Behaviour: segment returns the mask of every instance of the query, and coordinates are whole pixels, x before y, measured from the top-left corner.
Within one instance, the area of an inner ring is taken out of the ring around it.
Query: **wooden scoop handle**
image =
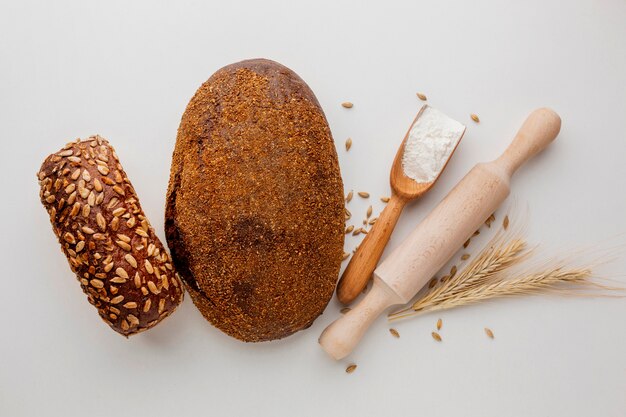
[[[343,273],[337,288],[337,296],[340,302],[347,305],[353,301],[361,292],[366,285],[377,265],[388,242],[407,200],[399,196],[394,193],[376,222],[362,242]]]

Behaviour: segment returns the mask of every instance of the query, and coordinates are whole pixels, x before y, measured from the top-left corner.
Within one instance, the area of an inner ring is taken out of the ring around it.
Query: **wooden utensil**
[[[392,194],[389,201],[371,229],[359,246],[342,275],[337,287],[337,297],[342,304],[349,304],[360,294],[372,275],[388,242],[403,209],[408,202],[421,196],[432,187],[443,171],[461,139],[465,130],[465,128],[434,181],[420,183],[405,175],[402,165],[403,156],[406,142],[413,127],[428,106],[424,105],[419,111],[408,130],[397,152],[391,169],[390,180]]]
[[[484,221],[493,213],[509,194],[511,177],[522,164],[541,151],[559,134],[561,123],[560,117],[552,110],[545,108],[534,111],[526,120],[510,145],[499,158],[491,162],[477,164],[416,228],[400,246],[388,256],[374,272],[374,285],[364,299],[352,310],[326,328],[320,337],[319,342],[325,351],[335,359],[341,359],[352,351],[375,318],[391,305],[407,303],[451,257]]]

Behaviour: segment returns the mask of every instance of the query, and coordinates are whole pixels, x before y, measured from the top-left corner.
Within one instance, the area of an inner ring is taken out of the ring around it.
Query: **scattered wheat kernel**
[[[487,328],[484,328],[484,330],[486,334],[489,338],[494,339],[494,335],[491,329]]]
[[[456,265],[454,265],[451,267],[450,274],[450,278],[454,277],[455,276],[457,272],[457,268]]]
[[[350,253],[346,252],[344,252],[343,255],[342,260],[346,260],[350,255]]]
[[[471,119],[475,122],[478,123],[480,122],[480,120],[478,116],[476,114],[472,113],[473,114],[470,114]]]
[[[390,200],[390,198],[388,197],[381,197],[380,200],[385,203],[388,203]]]
[[[416,93],[416,95],[419,99],[423,101],[427,101],[427,96],[422,93],[418,93],[420,92]]]
[[[509,225],[509,218],[507,214],[504,218],[503,222],[503,226],[506,231]]]
[[[347,150],[348,152],[351,147],[352,145],[352,139],[350,138],[348,138],[345,143],[346,152]]]
[[[353,373],[356,370],[357,366],[356,364],[351,364],[346,368],[345,372],[349,374]]]
[[[352,200],[353,196],[353,190],[351,190],[346,197],[346,202],[350,202]]]
[[[389,331],[392,336],[396,338],[400,338],[400,335],[398,331],[394,328],[390,328]]]
[[[464,253],[461,257],[461,260],[466,260],[470,258],[470,254],[465,253],[465,255]]]
[[[448,275],[445,276],[440,279],[441,284],[442,283],[444,283],[450,279],[450,276]]]
[[[374,225],[375,223],[378,219],[377,217],[370,219],[368,223],[370,225]]]
[[[464,248],[467,248],[468,247],[470,243],[470,239],[468,239],[463,245]]]
[[[363,198],[369,198],[369,193],[365,192],[358,192],[358,195]]]
[[[360,228],[356,229],[352,232],[353,237],[354,236],[356,236],[360,234],[362,229]]]
[[[344,102],[340,104],[345,108],[351,108],[353,107],[353,103],[349,102]]]
[[[437,321],[436,326],[437,330],[440,330],[442,327],[442,320],[440,317]]]
[[[480,232],[481,231],[477,230],[473,233],[472,237],[478,236],[480,233]]]
[[[443,341],[442,340],[441,336],[436,332],[432,332],[431,334],[434,340],[438,341],[439,342]]]
[[[354,229],[354,225],[349,225],[345,230],[345,234],[351,233]]]
[[[372,214],[372,210],[373,210],[371,205],[370,205],[367,210],[366,215],[367,219],[369,219],[370,218]]]
[[[345,307],[340,310],[341,315],[342,314],[345,314],[349,312],[350,310],[351,312],[351,308],[347,307]]]
[[[368,231],[366,229],[362,228],[360,228],[361,232],[361,233],[366,234],[368,234]]]
[[[434,277],[429,281],[428,288],[431,289],[437,284],[438,280],[436,277]]]

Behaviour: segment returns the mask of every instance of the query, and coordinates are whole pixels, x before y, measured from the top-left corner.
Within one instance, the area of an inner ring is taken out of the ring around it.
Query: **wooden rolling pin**
[[[557,137],[561,124],[560,116],[550,109],[542,108],[530,114],[505,152],[493,162],[477,164],[393,252],[375,269],[373,287],[362,301],[353,309],[326,328],[319,338],[319,343],[328,354],[337,360],[345,357],[354,349],[371,323],[385,310],[392,305],[408,303],[423,286],[437,273],[462,245],[501,204],[510,193],[510,180],[515,171],[525,162],[541,151]]]

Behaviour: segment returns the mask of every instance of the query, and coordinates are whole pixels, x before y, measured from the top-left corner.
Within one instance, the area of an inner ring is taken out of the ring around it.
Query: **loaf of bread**
[[[47,157],[38,173],[41,200],[49,214],[53,229],[90,303],[96,307],[102,319],[114,330],[125,336],[141,332],[153,326],[173,312],[183,298],[183,287],[167,253],[144,215],[135,192],[123,169],[113,148],[102,137],[96,136],[84,141],[79,140],[67,144],[63,149]]]
[[[322,313],[333,293],[343,253],[344,223],[343,187],[334,143],[324,113],[312,91],[301,78],[288,68],[270,60],[254,59],[226,66],[215,73],[198,90],[188,105],[179,128],[173,159],[166,205],[166,237],[176,266],[196,306],[211,323],[229,335],[244,341],[256,342],[282,338],[309,326]]]

